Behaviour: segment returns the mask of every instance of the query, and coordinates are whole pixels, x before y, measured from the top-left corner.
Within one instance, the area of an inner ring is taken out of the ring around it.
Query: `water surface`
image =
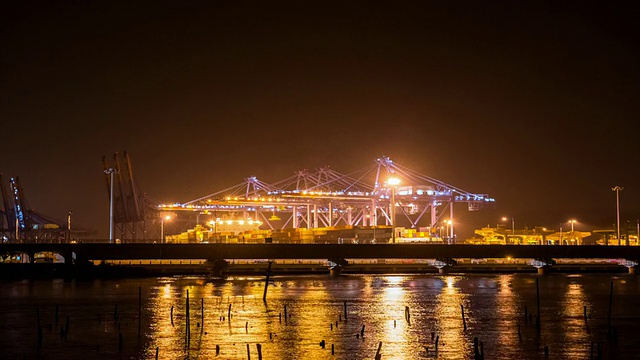
[[[157,347],[160,359],[248,359],[247,344],[252,359],[258,359],[256,343],[261,345],[263,359],[373,359],[381,341],[382,359],[472,359],[474,336],[482,342],[486,359],[544,359],[544,346],[548,346],[550,359],[589,359],[599,345],[605,359],[639,359],[636,343],[640,328],[639,279],[631,275],[546,275],[513,274],[507,275],[398,276],[392,275],[275,277],[268,290],[267,303],[263,303],[264,277],[215,280],[198,277],[177,277],[80,282],[48,281],[0,282],[0,343],[4,357],[11,359],[154,359]],[[536,303],[536,279],[539,279],[541,324],[539,332],[535,326]],[[608,330],[611,280],[614,285],[611,322],[615,339]],[[186,335],[186,304],[187,290],[189,294],[190,340]],[[42,343],[38,344],[37,312],[42,319]],[[138,336],[139,288],[142,296],[140,337]],[[69,317],[69,329],[66,340],[59,335]],[[524,320],[525,307],[533,314],[531,322]],[[344,301],[348,304],[346,320],[344,314]],[[435,350],[436,337],[439,341],[437,354]],[[466,315],[463,323],[461,304]]]

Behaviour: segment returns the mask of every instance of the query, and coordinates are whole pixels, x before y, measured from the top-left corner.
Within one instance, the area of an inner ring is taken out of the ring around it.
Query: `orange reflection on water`
[[[562,337],[562,342],[566,344],[588,344],[590,340],[587,330],[588,321],[583,317],[584,306],[587,306],[587,312],[590,307],[586,298],[582,284],[572,279],[578,276],[571,276],[567,285],[563,300],[563,306],[559,307],[560,311],[559,317],[563,320],[562,329],[564,330],[556,334]],[[562,350],[565,355],[578,357],[584,354],[584,348],[574,348],[570,346],[565,346]]]
[[[498,291],[497,295],[493,299],[493,303],[491,306],[492,311],[498,312],[495,314],[498,331],[495,331],[501,345],[496,351],[499,356],[506,350],[520,349],[521,345],[520,341],[525,324],[519,319],[520,306],[518,296],[511,290],[511,285],[516,275],[511,274],[509,275],[500,275],[497,280]],[[518,326],[520,326],[521,336],[518,335]],[[507,353],[502,356],[507,356],[511,354]],[[518,353],[522,350],[515,350]]]
[[[457,284],[458,278],[454,276],[446,276],[444,280],[446,285],[436,297],[436,305],[435,316],[437,324],[437,332],[439,339],[438,355],[446,356],[447,359],[466,359],[468,352],[465,336],[460,305],[465,303],[466,295],[459,292]]]
[[[411,309],[406,297],[406,291],[404,287],[404,282],[407,281],[407,277],[397,276],[384,276],[382,279],[386,285],[380,297],[376,301],[379,305],[380,309],[373,314],[372,319],[381,335],[380,341],[383,343],[383,358],[387,359],[402,359],[406,353],[408,341],[408,327],[410,326],[411,314]]]

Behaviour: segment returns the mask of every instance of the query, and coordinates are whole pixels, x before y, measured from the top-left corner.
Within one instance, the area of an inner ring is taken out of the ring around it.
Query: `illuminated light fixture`
[[[227,224],[230,225],[234,222],[231,220],[227,220]]]
[[[244,221],[243,220],[239,220],[238,223],[240,225],[244,225]]]
[[[388,184],[393,186],[401,184],[400,183],[400,179],[396,178],[389,178],[387,182],[388,182]]]

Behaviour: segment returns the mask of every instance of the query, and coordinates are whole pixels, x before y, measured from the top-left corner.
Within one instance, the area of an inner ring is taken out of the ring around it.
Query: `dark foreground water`
[[[188,277],[116,280],[97,280],[89,282],[27,281],[0,283],[0,359],[154,359],[158,348],[160,359],[248,359],[247,344],[252,359],[259,359],[256,344],[261,344],[262,359],[373,359],[381,341],[381,359],[473,359],[473,338],[482,341],[486,359],[545,359],[544,347],[548,346],[550,359],[595,359],[599,346],[604,359],[640,359],[640,278],[632,275],[542,275],[517,275],[391,276],[348,276],[332,278],[326,276],[276,277],[269,289],[266,304],[262,301],[264,278],[234,278],[223,281]],[[539,333],[534,321],[525,323],[524,309],[536,314],[536,279],[539,279],[541,324]],[[191,338],[187,345],[185,316],[187,289],[190,297]],[[608,332],[609,297],[611,280],[613,284],[612,332]],[[138,338],[138,288],[142,292],[141,327]],[[38,345],[37,312],[42,323],[42,342]],[[67,338],[61,337],[60,330],[69,317]],[[440,340],[437,354],[432,334]],[[347,322],[344,317],[343,301],[347,301]],[[465,311],[466,331],[462,319],[461,304]],[[204,305],[204,325],[202,321],[202,301]],[[583,306],[589,315],[584,319]],[[231,320],[227,317],[231,303]],[[216,356],[217,344],[221,352]],[[364,336],[360,336],[364,324]]]

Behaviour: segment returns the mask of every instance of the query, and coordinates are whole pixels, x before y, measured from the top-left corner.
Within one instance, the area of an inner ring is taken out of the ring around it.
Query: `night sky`
[[[108,195],[101,163],[102,156],[125,150],[131,155],[138,184],[152,198],[167,202],[186,202],[234,185],[252,174],[269,183],[288,177],[295,171],[328,166],[344,174],[365,167],[382,155],[417,171],[474,193],[487,193],[496,199],[496,207],[473,213],[459,211],[458,228],[465,237],[474,229],[513,215],[517,228],[539,226],[554,228],[574,217],[580,230],[609,227],[615,223],[615,194],[610,188],[620,184],[622,221],[634,224],[640,216],[640,175],[638,118],[640,107],[639,9],[620,3],[513,1],[496,2],[448,1],[409,3],[338,2],[144,1],[62,1],[37,4],[13,0],[0,5],[0,105],[1,131],[0,171],[5,177],[20,176],[31,209],[63,220],[71,208],[75,225],[96,229],[100,238],[108,235]]]

